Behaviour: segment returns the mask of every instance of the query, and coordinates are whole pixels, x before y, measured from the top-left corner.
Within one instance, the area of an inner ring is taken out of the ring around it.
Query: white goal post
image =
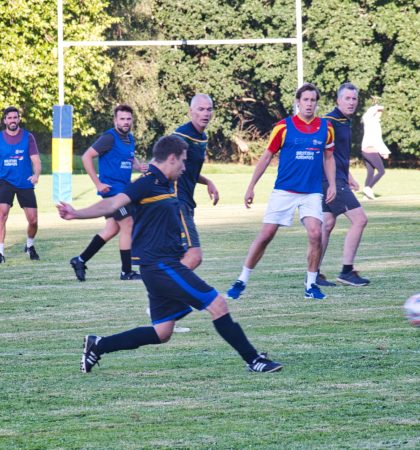
[[[296,37],[286,38],[235,39],[209,39],[191,40],[187,39],[173,40],[115,41],[64,41],[63,36],[63,0],[58,0],[58,73],[59,95],[59,105],[64,105],[64,48],[75,47],[97,47],[148,46],[202,46],[225,45],[241,45],[272,44],[289,44],[296,45],[297,49],[297,83],[298,87],[303,84],[303,59],[302,36],[302,27],[301,0],[295,0],[296,28]]]
[[[65,64],[64,49],[71,47],[105,47],[140,46],[144,47],[151,46],[192,46],[237,45],[288,44],[297,45],[297,83],[298,87],[303,84],[302,22],[301,13],[301,0],[295,0],[296,26],[296,36],[288,38],[235,39],[212,39],[190,40],[186,39],[172,40],[115,41],[65,41],[63,30],[63,0],[57,0],[58,24],[58,104],[53,107],[52,171],[53,177],[53,198],[55,202],[61,201],[72,202],[73,142],[72,124],[73,110],[72,105],[64,105],[64,68]]]

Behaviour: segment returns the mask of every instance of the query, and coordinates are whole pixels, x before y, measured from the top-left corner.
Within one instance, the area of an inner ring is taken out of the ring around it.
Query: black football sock
[[[120,333],[112,335],[107,337],[103,337],[98,343],[98,349],[100,354],[113,352],[123,350],[128,350],[135,349],[141,346],[156,344],[160,344],[161,342],[153,326],[146,326],[144,327],[140,327]]]
[[[120,250],[121,263],[122,263],[121,271],[125,273],[126,274],[130,273],[132,271],[131,258],[131,250]]]
[[[342,269],[342,273],[345,274],[350,273],[353,269],[353,265],[343,265]]]
[[[248,340],[240,325],[233,321],[229,313],[213,321],[214,326],[221,337],[233,347],[248,364],[258,357],[258,353]]]
[[[106,242],[102,237],[97,234],[98,235],[95,235],[90,243],[85,250],[81,253],[79,258],[84,262],[86,262],[92,258],[106,243]]]

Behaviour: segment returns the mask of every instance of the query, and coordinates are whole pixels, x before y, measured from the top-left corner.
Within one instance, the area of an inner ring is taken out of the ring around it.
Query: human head
[[[3,123],[5,124],[7,132],[16,133],[19,131],[20,115],[19,109],[13,106],[12,106],[5,108],[3,112]]]
[[[299,115],[305,120],[310,120],[314,117],[320,95],[319,91],[315,85],[311,83],[304,83],[296,92],[295,96],[297,109],[298,107]]]
[[[191,119],[191,121],[196,130],[202,133],[208,125],[213,115],[213,102],[210,96],[206,94],[198,93],[192,99],[190,105],[189,112]]]
[[[342,114],[348,117],[352,116],[356,110],[358,103],[358,90],[356,86],[351,83],[346,82],[339,87],[337,91],[337,102],[338,108]]]
[[[152,151],[153,161],[157,163],[158,166],[165,166],[163,171],[167,178],[174,180],[178,178],[185,170],[185,162],[187,154],[188,144],[181,137],[174,135],[162,136],[155,144]]]
[[[125,104],[121,104],[114,108],[114,126],[119,132],[123,134],[127,134],[131,130],[132,124],[133,109],[129,105]]]

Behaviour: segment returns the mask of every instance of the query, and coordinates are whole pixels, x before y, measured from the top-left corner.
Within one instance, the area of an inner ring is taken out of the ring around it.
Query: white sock
[[[254,269],[250,269],[244,266],[243,265],[242,271],[238,279],[238,280],[242,281],[246,284],[248,281],[249,277],[253,270]]]
[[[31,238],[27,237],[27,248],[29,248],[33,246],[34,244],[34,238]]]
[[[4,254],[4,243],[0,243],[0,252],[3,256]]]
[[[316,284],[316,280],[318,272],[312,272],[308,271],[307,274],[306,289],[310,289],[312,284]]]

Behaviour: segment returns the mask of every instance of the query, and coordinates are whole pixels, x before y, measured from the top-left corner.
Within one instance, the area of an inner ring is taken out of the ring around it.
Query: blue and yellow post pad
[[[53,105],[53,125],[52,148],[52,162],[53,184],[53,201],[56,203],[60,201],[72,202],[72,184],[73,152],[72,125],[73,107],[70,105]]]

